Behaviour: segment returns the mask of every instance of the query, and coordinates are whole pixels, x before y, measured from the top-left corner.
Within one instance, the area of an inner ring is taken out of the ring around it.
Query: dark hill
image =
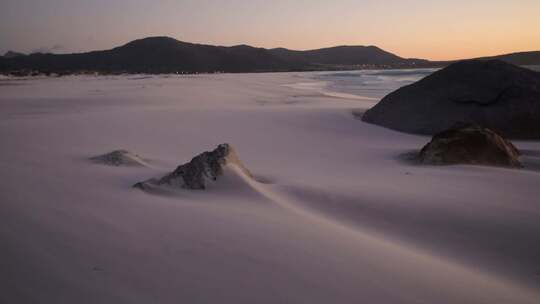
[[[487,60],[491,60],[496,59],[500,60],[516,65],[540,65],[540,51],[532,51],[530,52],[521,52],[495,56],[489,57],[483,57],[478,59]]]
[[[6,58],[13,58],[23,56],[25,56],[25,54],[17,52],[11,51],[7,51],[4,55],[3,57]]]
[[[0,63],[0,72],[6,73],[16,71],[34,71],[56,73],[96,72],[109,73],[167,73],[184,72],[188,73],[203,72],[245,72],[292,71],[330,69],[352,69],[361,66],[386,68],[391,67],[414,67],[418,64],[430,64],[426,60],[405,59],[372,46],[368,47],[358,46],[347,46],[308,51],[294,51],[283,49],[274,49],[270,50],[243,45],[229,47],[215,46],[182,42],[168,37],[151,37],[133,41],[122,46],[109,50],[75,54],[35,54],[13,58],[1,58]]]
[[[107,50],[73,54],[46,54],[38,53],[25,56],[0,56],[0,73],[22,75],[36,72],[65,74],[87,72],[112,73],[170,73],[255,72],[334,70],[344,70],[368,68],[394,68],[439,67],[448,65],[452,62],[437,62],[419,59],[411,59],[403,58],[374,46],[343,46],[304,51],[297,51],[280,48],[270,50],[243,45],[228,47],[189,43],[166,37],[151,37],[133,41],[119,47]],[[540,64],[540,51],[499,56],[502,60],[514,63],[531,65]]]
[[[362,119],[367,122],[406,132],[431,135],[450,128],[457,123],[471,123],[495,130],[507,137],[518,138],[540,138],[540,73],[513,65],[497,60],[470,60],[453,64],[411,85],[403,87],[388,95],[374,107],[366,112]]]
[[[109,50],[75,54],[65,54],[61,55],[49,54],[33,54],[28,56],[6,59],[4,69],[11,70],[19,70],[23,69],[47,72],[65,73],[87,71],[93,71],[109,73],[118,73],[122,72],[133,73],[216,72],[216,71],[235,72],[284,71],[299,68],[298,64],[286,62],[274,56],[264,49],[245,46],[229,47],[220,47],[207,45],[186,43],[167,37],[151,37],[130,42],[126,45]]]
[[[321,49],[304,51],[297,51],[280,48],[269,50],[273,54],[284,60],[297,62],[301,62],[319,65],[339,65],[344,66],[349,65],[382,66],[389,66],[398,67],[402,65],[427,64],[428,60],[410,59],[405,59],[374,46],[340,46],[336,47],[326,48]]]

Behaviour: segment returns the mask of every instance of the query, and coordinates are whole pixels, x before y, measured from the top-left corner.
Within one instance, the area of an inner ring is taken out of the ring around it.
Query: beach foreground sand
[[[540,142],[513,142],[525,152],[526,170],[466,166],[417,166],[403,156],[422,147],[430,138],[399,133],[361,122],[353,115],[373,105],[377,99],[318,91],[316,85],[305,91],[294,84],[310,82],[310,73],[240,75],[73,77],[22,80],[0,79],[0,238],[2,245],[0,252],[0,303],[539,303],[540,299]],[[220,143],[231,143],[255,180],[232,170],[206,191],[179,191],[165,196],[148,194],[131,187],[136,182],[163,175],[203,151],[212,150]],[[93,163],[87,158],[124,148],[143,157],[148,166],[114,167]]]

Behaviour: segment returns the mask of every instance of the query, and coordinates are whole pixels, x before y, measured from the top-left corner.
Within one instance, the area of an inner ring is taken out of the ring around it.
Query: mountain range
[[[249,72],[270,72],[359,69],[372,68],[398,68],[439,67],[447,65],[452,61],[437,61],[403,58],[374,46],[342,46],[304,51],[296,51],[283,48],[267,49],[241,45],[229,47],[187,43],[168,37],[151,37],[133,41],[121,46],[108,50],[69,54],[49,54],[37,53],[28,55],[12,52],[0,57],[0,73],[28,74],[33,73],[53,73],[62,74],[95,72],[107,74],[126,73],[203,73],[226,72],[232,73]],[[499,59],[513,64],[530,65],[540,64],[540,51],[536,52],[517,53],[479,59]]]

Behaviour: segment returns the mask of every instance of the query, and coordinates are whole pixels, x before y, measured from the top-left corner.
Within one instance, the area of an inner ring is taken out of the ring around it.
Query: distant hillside
[[[307,71],[320,70],[343,70],[373,68],[396,68],[441,67],[453,62],[437,62],[420,59],[406,59],[373,46],[343,46],[304,51],[295,51],[282,48],[272,49],[257,48],[245,45],[227,47],[188,43],[167,37],[151,37],[133,41],[122,46],[108,50],[74,54],[45,54],[39,53],[28,55],[10,52],[0,58],[0,73],[11,73],[17,75],[26,75],[36,73],[52,73],[63,74],[93,72],[109,74],[126,73],[202,73],[225,72],[233,73],[246,72]],[[497,58],[517,65],[529,65],[540,64],[540,52],[528,52],[493,57],[484,59]]]
[[[502,55],[487,57],[477,58],[480,59],[486,60],[497,59],[509,63],[516,65],[540,65],[540,51],[532,51],[530,52],[524,52],[514,53]]]
[[[6,73],[16,71],[22,72],[35,71],[45,73],[68,73],[89,72],[112,73],[170,73],[181,72],[185,73],[208,72],[256,72],[279,71],[300,71],[330,69],[348,69],[366,67],[379,68],[396,67],[414,67],[418,64],[426,65],[430,62],[425,60],[404,59],[373,46],[366,47],[360,46],[347,46],[308,51],[294,51],[283,49],[274,49],[270,50],[243,45],[228,47],[195,44],[183,42],[167,37],[151,37],[133,41],[122,46],[109,50],[75,54],[33,54],[26,56],[18,56],[11,58],[1,58],[0,63],[0,72]]]
[[[430,62],[426,60],[416,59],[405,59],[374,46],[340,46],[336,47],[326,48],[321,49],[304,51],[297,51],[280,48],[270,50],[271,53],[284,60],[298,62],[302,62],[314,65],[325,66],[388,66],[396,67],[403,66],[425,65]]]
[[[35,70],[43,72],[68,73],[72,72],[93,71],[107,73],[163,73],[184,72],[188,73],[201,72],[214,72],[219,71],[234,72],[284,71],[300,68],[297,64],[286,62],[272,55],[268,50],[246,46],[222,47],[187,43],[166,37],[153,37],[133,41],[123,46],[109,50],[75,54],[33,54],[28,56],[4,59],[3,67],[0,63],[0,69],[7,70]]]
[[[4,55],[3,57],[6,58],[14,58],[16,57],[25,56],[25,54],[12,51],[7,51]]]

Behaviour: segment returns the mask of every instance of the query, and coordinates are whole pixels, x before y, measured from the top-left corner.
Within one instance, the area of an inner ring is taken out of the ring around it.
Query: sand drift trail
[[[300,186],[285,186],[262,184],[245,174],[239,169],[235,169],[238,178],[254,191],[281,208],[314,222],[314,225],[327,228],[358,240],[367,240],[386,246],[403,256],[408,255],[415,259],[420,258],[439,263],[438,267],[452,267],[470,275],[474,274],[471,269],[479,265],[484,270],[474,275],[485,280],[488,273],[507,275],[520,277],[533,288],[538,285],[538,274],[535,269],[540,251],[540,245],[536,242],[538,229],[529,231],[519,226],[528,223],[514,222],[509,218],[504,218],[505,225],[497,226],[483,224],[486,220],[485,216],[477,214],[465,219],[458,214],[427,207],[420,213],[412,213],[406,208],[363,195],[356,197]],[[506,235],[520,235],[521,239],[504,239],[499,236]],[[460,255],[460,250],[468,249],[469,256]],[[507,250],[499,251],[500,247]],[[501,259],[507,262],[500,263]]]

